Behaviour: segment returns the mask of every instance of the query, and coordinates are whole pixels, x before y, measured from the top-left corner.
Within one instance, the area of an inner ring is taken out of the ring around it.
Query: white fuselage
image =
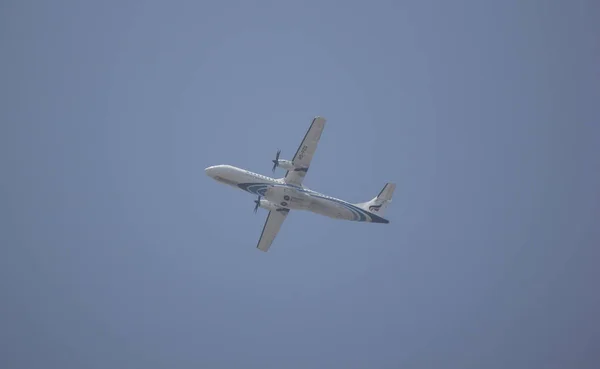
[[[282,209],[306,210],[333,218],[356,221],[383,223],[388,223],[388,221],[372,213],[345,201],[321,194],[302,186],[298,186],[285,183],[283,179],[272,178],[229,165],[218,165],[206,168],[205,172],[211,177],[220,182],[243,190],[266,199],[271,207]]]

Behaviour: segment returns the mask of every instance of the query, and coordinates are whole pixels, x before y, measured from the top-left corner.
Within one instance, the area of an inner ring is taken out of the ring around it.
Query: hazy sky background
[[[600,233],[600,9],[597,1],[269,1],[10,1],[0,4],[0,368],[262,368],[597,368],[600,363],[599,281]],[[206,166],[226,163],[268,175],[277,148],[290,160],[315,114],[329,119],[305,182],[311,189],[354,202],[369,200],[390,180],[398,184],[387,225],[344,222],[305,212],[291,212],[269,253],[255,249],[267,212],[252,213],[254,197],[215,182],[203,173]]]

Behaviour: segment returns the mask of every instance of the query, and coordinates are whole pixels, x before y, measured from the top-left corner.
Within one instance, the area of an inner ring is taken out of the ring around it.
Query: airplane
[[[260,251],[267,252],[271,246],[290,210],[305,210],[332,218],[360,222],[382,223],[386,224],[390,222],[383,217],[386,208],[392,200],[392,196],[396,186],[395,183],[387,183],[377,196],[366,202],[355,204],[316,192],[302,185],[309,168],[326,122],[325,118],[317,116],[313,120],[292,160],[279,159],[281,150],[277,151],[272,170],[274,174],[277,167],[287,170],[283,178],[276,179],[229,165],[220,165],[210,166],[205,169],[206,174],[219,182],[248,192],[256,196],[254,211],[256,213],[259,207],[269,210],[257,247]]]

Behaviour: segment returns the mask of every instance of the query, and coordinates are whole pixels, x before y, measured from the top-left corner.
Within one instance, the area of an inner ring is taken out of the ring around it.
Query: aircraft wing
[[[296,169],[287,171],[284,179],[286,183],[297,185],[301,185],[302,182],[308,170],[323,130],[325,125],[326,119],[321,117],[315,117],[313,120],[292,161],[295,168]]]
[[[257,247],[260,251],[266,252],[268,251],[272,243],[279,231],[282,224],[286,218],[289,212],[289,209],[279,211],[271,210],[268,215],[263,228]]]

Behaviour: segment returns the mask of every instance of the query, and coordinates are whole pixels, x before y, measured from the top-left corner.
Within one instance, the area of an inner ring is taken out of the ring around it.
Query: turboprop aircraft
[[[386,208],[391,201],[396,185],[392,183],[387,183],[376,197],[366,202],[355,204],[322,194],[305,187],[302,183],[307,173],[327,119],[317,116],[313,120],[305,136],[291,161],[279,159],[281,151],[277,151],[272,171],[279,167],[287,170],[285,177],[278,179],[269,177],[229,165],[221,165],[211,166],[205,169],[206,174],[220,182],[248,192],[257,196],[254,212],[260,207],[269,210],[257,247],[261,251],[268,251],[290,210],[306,210],[333,218],[360,222],[389,223],[383,216]]]

